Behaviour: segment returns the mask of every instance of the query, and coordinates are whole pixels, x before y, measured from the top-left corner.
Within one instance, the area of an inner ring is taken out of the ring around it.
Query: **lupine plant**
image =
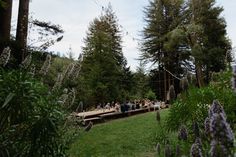
[[[227,117],[225,112],[223,108],[217,100],[214,100],[212,104],[208,110],[208,117],[206,117],[204,124],[197,125],[197,123],[193,123],[193,129],[192,133],[196,136],[192,136],[189,138],[195,138],[194,142],[190,148],[189,146],[189,156],[194,157],[202,157],[206,156],[213,157],[233,157],[235,154],[234,135],[232,129],[227,121]],[[189,140],[187,128],[185,125],[181,125],[178,132],[178,138],[181,145],[175,145],[176,149],[175,153],[171,150],[171,146],[169,144],[165,145],[163,152],[165,157],[173,155],[177,156],[186,155],[186,149],[184,153],[181,149],[185,144],[188,145],[191,140]],[[161,156],[160,145],[158,144],[156,149],[159,156]],[[204,131],[201,131],[201,127],[198,126],[203,126]]]
[[[232,150],[234,146],[234,135],[232,130],[230,126],[227,122],[226,119],[226,115],[223,108],[219,103],[218,101],[214,101],[210,109],[209,110],[209,114],[208,114],[210,121],[210,123],[206,124],[205,128],[209,128],[210,129],[205,131],[207,134],[208,130],[209,132],[211,143],[210,155],[211,157],[224,156],[228,156],[233,155]]]
[[[181,140],[187,140],[188,136],[188,133],[185,125],[182,125],[179,130],[178,135],[178,139]]]
[[[26,57],[22,63],[21,63],[20,67],[24,69],[28,69],[29,68],[32,61],[32,55],[30,54],[27,56]]]
[[[7,64],[10,58],[11,53],[11,49],[8,47],[4,49],[0,56],[0,66],[5,67]]]
[[[200,138],[196,138],[195,143],[191,146],[190,155],[192,157],[203,157],[202,148],[202,143]]]
[[[51,64],[51,56],[52,55],[48,54],[44,63],[43,66],[42,66],[40,71],[39,72],[40,75],[45,76],[47,74]]]
[[[65,113],[62,109],[63,105],[59,105],[57,100],[58,96],[41,81],[34,77],[35,67],[31,62],[31,55],[27,56],[25,60],[21,63],[20,68],[14,70],[6,68],[10,57],[11,49],[6,47],[0,57],[0,156],[8,157],[11,156],[26,156],[24,157],[32,156],[36,157],[47,156],[56,157],[65,156],[66,147],[65,146],[66,141],[62,137],[64,134],[63,126]],[[51,64],[51,57],[49,54],[40,71],[41,77],[45,77]],[[70,91],[71,102],[73,103],[75,98],[75,89]]]

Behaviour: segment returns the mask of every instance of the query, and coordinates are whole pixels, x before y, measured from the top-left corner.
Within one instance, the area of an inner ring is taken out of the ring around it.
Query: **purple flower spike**
[[[217,100],[214,100],[212,105],[211,106],[209,110],[209,117],[211,118],[212,117],[214,113],[221,113],[225,116],[223,117],[226,117],[226,115],[223,108]]]
[[[210,132],[211,138],[215,140],[220,141],[222,145],[229,147],[231,147],[233,146],[234,136],[232,131],[223,114],[221,112],[220,114],[216,113],[212,116],[210,123]]]
[[[179,130],[178,135],[178,139],[181,140],[187,140],[188,135],[186,127],[183,125],[182,125]]]
[[[211,142],[210,157],[228,157],[229,155],[229,153],[225,146],[221,144],[222,143],[215,141],[217,140],[212,140]]]
[[[200,144],[194,143],[191,148],[190,156],[193,157],[203,157],[201,149],[199,145]]]
[[[205,132],[206,136],[209,137],[210,133],[210,119],[207,117],[205,120],[204,124]]]

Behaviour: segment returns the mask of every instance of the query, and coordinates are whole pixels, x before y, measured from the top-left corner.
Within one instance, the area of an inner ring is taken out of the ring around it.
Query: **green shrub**
[[[193,87],[189,89],[187,93],[182,93],[180,98],[178,98],[172,107],[171,107],[169,115],[167,119],[167,123],[166,123],[169,130],[177,130],[179,125],[184,124],[188,125],[189,126],[194,122],[198,122],[198,124],[203,124],[204,120],[207,115],[208,112],[207,112],[210,105],[213,101],[214,100],[218,100],[222,105],[228,117],[227,116],[228,121],[232,124],[234,123],[236,118],[235,111],[236,98],[235,94],[231,89],[226,87],[224,88],[219,88],[219,86],[211,85],[209,85],[209,86],[201,88],[195,88]]]
[[[156,98],[156,97],[155,93],[151,90],[149,90],[146,94],[146,96],[145,97],[150,100],[155,100]]]
[[[36,157],[47,156],[65,156],[65,151],[64,153],[65,148],[62,141],[61,127],[64,114],[61,111],[61,107],[57,103],[56,96],[49,92],[48,88],[44,86],[41,82],[34,79],[31,75],[24,71],[20,70],[14,70],[6,71],[0,68],[0,139],[0,156],[32,156]]]

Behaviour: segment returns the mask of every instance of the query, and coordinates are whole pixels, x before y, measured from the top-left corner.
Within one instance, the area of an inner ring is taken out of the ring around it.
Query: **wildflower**
[[[186,127],[183,125],[182,125],[179,130],[178,135],[178,139],[181,140],[187,140],[188,135]]]
[[[223,145],[219,142],[215,140],[212,140],[211,142],[210,157],[228,157],[229,155],[229,153],[225,146]]]
[[[0,66],[1,66],[5,67],[7,64],[10,58],[11,50],[8,46],[6,49],[5,47],[1,55],[0,56]]]
[[[34,64],[32,64],[30,68],[29,72],[33,77],[35,74],[35,72],[36,68]]]
[[[210,156],[213,157],[229,156],[230,154],[230,149],[233,147],[234,137],[232,130],[226,120],[226,115],[224,111],[222,106],[216,101],[214,101],[210,109],[209,110],[210,121],[209,124],[209,131],[211,139],[211,145]]]
[[[75,100],[76,94],[76,92],[74,88],[67,94],[67,98],[64,104],[65,106],[69,107],[73,105]]]
[[[193,157],[203,157],[201,148],[200,148],[199,144],[195,143],[191,146],[190,156]]]
[[[64,105],[66,102],[68,98],[68,90],[66,87],[63,91],[63,93],[60,97],[58,101],[59,104]]]
[[[63,81],[67,80],[71,81],[75,81],[75,80],[77,77],[81,68],[80,64],[78,63],[73,63],[69,64],[65,71],[63,73],[64,76]]]
[[[211,135],[210,134],[210,121],[209,117],[207,117],[204,122],[205,134],[207,136]]]
[[[51,56],[52,55],[48,54],[44,63],[40,71],[39,72],[40,74],[45,76],[47,73],[49,69],[51,62]]]
[[[69,75],[70,79],[73,81],[77,78],[81,68],[81,65],[79,63],[75,63],[74,66],[73,70],[71,75]]]
[[[70,99],[70,106],[72,106],[74,104],[76,96],[76,92],[75,88],[72,88],[71,92],[69,93]]]
[[[30,65],[32,60],[32,56],[30,53],[24,60],[21,64],[20,67],[24,68],[22,69],[27,69]]]
[[[69,77],[73,72],[74,67],[74,63],[70,63],[72,64],[69,64],[65,70],[63,72],[63,81],[67,79],[68,77],[69,79]]]
[[[159,142],[156,147],[156,150],[159,156],[161,153],[161,147]]]
[[[74,63],[70,63],[72,64],[69,64],[67,68],[64,72],[64,76],[65,78],[69,78],[73,73],[74,68],[75,64]]]
[[[234,136],[232,131],[224,116],[224,114],[220,113],[221,114],[215,113],[212,117],[210,123],[210,134],[212,139],[216,140],[221,142],[221,144],[227,147],[232,147],[233,145],[234,140]]]
[[[58,88],[59,90],[62,84],[63,78],[63,74],[61,74],[59,73],[57,77],[57,79],[52,89],[52,91],[56,91]]]
[[[202,151],[202,142],[200,138],[198,136],[195,140],[195,142],[199,147]]]
[[[220,113],[224,114],[224,117],[226,117],[226,115],[223,108],[218,101],[214,100],[212,105],[211,106],[209,110],[209,114],[208,112],[210,118],[211,117],[213,117],[211,116],[215,113]]]

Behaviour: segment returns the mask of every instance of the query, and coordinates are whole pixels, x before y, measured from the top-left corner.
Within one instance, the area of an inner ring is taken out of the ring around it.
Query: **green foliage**
[[[176,83],[177,79],[164,70],[164,68],[166,69],[176,76],[180,76],[183,72],[184,67],[188,66],[189,52],[189,48],[185,41],[183,30],[179,29],[175,31],[184,19],[185,18],[184,11],[184,1],[180,0],[174,0],[176,1],[168,0],[151,0],[148,5],[145,9],[145,19],[146,25],[143,30],[143,39],[141,47],[142,55],[141,53],[141,58],[147,62],[151,62],[158,65],[158,69],[156,68],[153,72],[154,75],[159,75],[159,79],[154,81],[164,81],[160,83],[155,83],[156,86],[152,89],[158,88],[159,91],[155,91],[159,96],[162,100],[166,100],[166,93],[169,87],[171,80]],[[157,78],[154,77],[153,80]]]
[[[61,135],[60,128],[64,115],[61,111],[61,107],[57,104],[55,96],[49,92],[47,88],[40,82],[34,79],[31,75],[24,71],[18,70],[14,70],[6,71],[0,68],[0,127],[0,154],[3,154],[3,156],[33,156],[37,157],[44,156],[64,156],[65,152],[64,153],[65,148],[61,139]]]
[[[0,8],[5,8],[7,5],[4,1],[0,0]]]
[[[74,61],[67,58],[63,58],[56,56],[58,57],[53,58],[52,64],[51,65],[49,69],[49,71],[46,77],[46,79],[44,79],[47,84],[52,87],[55,83],[57,80],[58,73],[59,74],[63,74],[63,71],[64,73],[66,69],[69,65],[70,64],[74,62]],[[66,88],[65,84],[61,89]]]
[[[151,90],[150,90],[147,92],[145,97],[150,100],[152,100],[152,101],[156,99],[156,97],[155,93]]]
[[[141,62],[140,62],[138,67],[137,68],[135,73],[133,73],[133,80],[129,80],[129,82],[133,81],[133,86],[129,88],[133,90],[132,92],[133,98],[134,99],[142,99],[147,97],[147,95],[146,95],[150,88],[148,84],[148,78],[149,78],[145,72],[145,68],[143,63]]]
[[[214,100],[218,100],[222,105],[227,115],[227,119],[231,124],[235,123],[236,116],[235,113],[236,96],[234,92],[232,90],[230,86],[230,79],[229,79],[231,75],[230,72],[222,72],[221,74],[217,74],[218,77],[214,78],[214,82],[212,81],[210,85],[206,87],[200,88],[191,87],[187,92],[181,94],[181,97],[177,99],[173,106],[171,107],[169,116],[168,116],[167,120],[168,128],[171,130],[177,130],[179,125],[183,123],[184,124],[188,124],[186,125],[191,126],[192,122],[198,122],[198,124],[203,124],[204,121],[207,115],[208,108],[209,106],[213,101]]]
[[[145,9],[145,17],[146,25],[143,30],[143,40],[141,48],[142,52],[141,59],[158,64],[159,70],[160,71],[162,66],[177,76],[182,74],[184,69],[188,71],[192,71],[198,68],[196,77],[200,77],[197,79],[200,86],[205,83],[200,79],[205,77],[205,82],[209,84],[210,76],[211,71],[218,72],[226,69],[226,64],[232,60],[232,54],[230,53],[231,45],[226,33],[226,24],[224,19],[221,15],[223,8],[215,4],[215,0],[207,0],[209,1],[201,0],[191,0],[185,3],[185,1],[181,0],[174,1],[170,0],[152,0]],[[169,74],[168,73],[161,86],[168,84]],[[168,87],[164,87],[164,89],[168,89]],[[194,57],[195,62],[192,61]],[[191,66],[195,64],[195,67]],[[166,75],[164,72],[163,75]]]
[[[84,41],[85,45],[83,48],[83,58],[80,76],[79,75],[78,83],[81,85],[78,90],[80,94],[80,100],[82,100],[87,104],[91,105],[99,103],[112,102],[110,101],[120,100],[124,99],[129,96],[129,87],[132,86],[132,74],[129,68],[126,67],[126,60],[122,52],[121,39],[121,35],[118,24],[118,21],[110,5],[108,8],[104,9],[104,14],[97,18],[95,18],[88,28],[87,36]]]

